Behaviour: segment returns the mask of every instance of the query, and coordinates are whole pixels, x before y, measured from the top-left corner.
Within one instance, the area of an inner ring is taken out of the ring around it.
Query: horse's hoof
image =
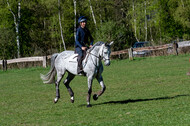
[[[95,101],[98,99],[98,95],[96,94],[95,95],[94,93],[93,98]]]
[[[74,103],[74,97],[72,95],[71,99],[71,103]]]
[[[55,98],[54,101],[54,103],[57,103],[58,102],[58,98]]]
[[[56,99],[55,101],[54,99],[54,103],[57,103]]]
[[[87,105],[88,108],[93,106],[90,104]]]
[[[74,100],[71,99],[71,103],[74,103]]]

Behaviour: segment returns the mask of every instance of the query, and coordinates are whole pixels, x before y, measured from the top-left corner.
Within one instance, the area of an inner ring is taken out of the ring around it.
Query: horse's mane
[[[100,46],[104,44],[104,42],[100,41],[96,43],[87,51],[91,52],[96,46]]]

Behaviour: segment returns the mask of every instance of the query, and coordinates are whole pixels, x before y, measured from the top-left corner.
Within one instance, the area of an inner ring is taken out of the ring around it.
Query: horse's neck
[[[90,53],[86,55],[86,58],[90,57],[87,55],[91,55],[93,61],[97,63],[98,65],[101,60],[100,58],[100,54],[101,46],[97,46],[95,47],[94,48],[94,49],[87,53]],[[88,58],[87,60],[89,60]],[[86,60],[86,59],[85,58],[85,60]]]
[[[94,47],[93,51],[92,49],[90,53],[94,54],[99,57],[99,51],[100,53],[101,46],[98,46]]]

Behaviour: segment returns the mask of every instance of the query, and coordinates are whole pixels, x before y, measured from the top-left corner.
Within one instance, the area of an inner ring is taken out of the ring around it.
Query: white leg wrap
[[[57,102],[58,100],[57,96],[54,100],[54,102]]]
[[[100,82],[101,87],[103,88],[104,86],[103,82]]]
[[[71,97],[71,100],[74,100],[74,97]]]

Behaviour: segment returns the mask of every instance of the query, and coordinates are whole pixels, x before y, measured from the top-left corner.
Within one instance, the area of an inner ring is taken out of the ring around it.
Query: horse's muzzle
[[[110,60],[107,60],[104,62],[105,66],[109,66],[110,64]]]

